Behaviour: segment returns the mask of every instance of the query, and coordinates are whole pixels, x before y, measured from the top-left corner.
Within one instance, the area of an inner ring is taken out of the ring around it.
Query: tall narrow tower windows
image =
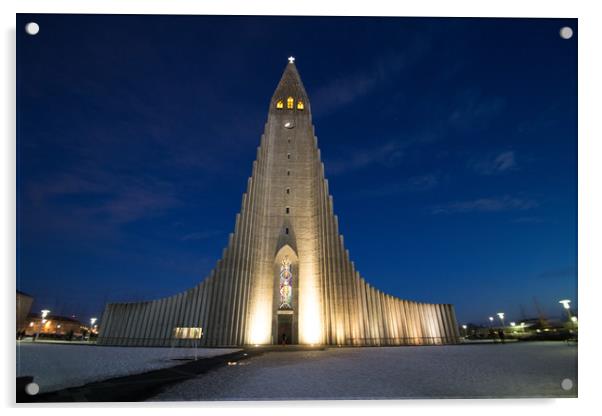
[[[304,105],[303,101],[299,100],[297,103],[297,110],[304,110]]]
[[[284,101],[280,100],[276,103],[276,108],[279,109],[283,109],[283,102]]]
[[[290,170],[287,170],[287,176],[290,176]]]
[[[293,97],[288,97],[287,100],[287,109],[293,109],[294,107],[294,101]]]
[[[286,191],[287,194],[290,194],[290,188],[287,188]]]
[[[288,236],[289,232],[289,228],[287,228],[289,227],[285,228],[285,234],[287,234]]]
[[[290,161],[291,155],[289,152],[287,155],[287,159],[289,159]]]
[[[290,208],[288,207],[286,207],[286,214],[289,214],[290,212]]]

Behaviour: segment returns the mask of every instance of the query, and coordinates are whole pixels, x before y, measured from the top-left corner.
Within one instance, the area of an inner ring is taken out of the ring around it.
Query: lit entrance
[[[292,311],[278,311],[277,330],[277,339],[278,344],[293,344],[293,315]]]
[[[272,324],[272,343],[276,345],[286,344],[287,345],[298,344],[298,286],[299,266],[298,257],[290,245],[286,244],[276,253],[274,267],[273,317]]]

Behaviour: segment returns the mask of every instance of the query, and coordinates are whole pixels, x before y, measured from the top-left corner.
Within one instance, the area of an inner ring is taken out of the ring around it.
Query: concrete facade
[[[271,100],[267,120],[240,209],[236,217],[234,232],[230,234],[228,244],[212,272],[197,286],[182,293],[149,302],[108,304],[102,317],[98,343],[105,345],[165,346],[224,346],[282,343],[284,334],[286,343],[352,345],[409,345],[456,343],[459,336],[453,306],[448,304],[428,304],[402,300],[379,291],[361,277],[350,258],[340,234],[312,120],[310,103],[295,64],[289,62]],[[292,284],[282,279],[284,261],[292,274]],[[202,328],[201,339],[182,336],[193,332],[188,328]],[[281,305],[282,299],[290,299],[290,304]]]

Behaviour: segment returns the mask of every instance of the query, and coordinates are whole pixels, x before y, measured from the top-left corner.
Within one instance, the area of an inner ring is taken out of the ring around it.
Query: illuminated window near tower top
[[[287,256],[285,256],[281,263],[280,272],[280,304],[279,309],[292,309],[292,281],[293,277],[291,269],[291,263]]]
[[[288,97],[287,100],[287,109],[293,109],[294,107],[294,99],[292,97]]]
[[[278,109],[282,109],[283,107],[283,102],[284,101],[280,100],[276,103],[276,108]]]
[[[297,110],[303,110],[304,108],[304,104],[300,99],[297,104]]]

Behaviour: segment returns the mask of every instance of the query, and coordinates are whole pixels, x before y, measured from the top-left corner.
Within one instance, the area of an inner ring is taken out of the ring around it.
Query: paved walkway
[[[407,347],[331,348],[326,350],[269,352],[252,357],[237,364],[223,367],[168,388],[149,400],[275,400],[298,399],[385,399],[418,398],[561,397],[575,397],[577,393],[577,348],[562,342],[521,342],[506,344]],[[564,379],[571,379],[573,386],[568,392],[560,386]]]

